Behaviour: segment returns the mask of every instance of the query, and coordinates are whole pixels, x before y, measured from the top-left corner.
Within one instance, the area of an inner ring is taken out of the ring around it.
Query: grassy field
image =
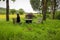
[[[22,20],[23,20],[22,23],[23,24],[13,24],[12,21],[7,22],[4,20],[3,19],[5,19],[5,15],[0,15],[0,20],[1,18],[0,23],[0,40],[60,40],[60,20],[55,20],[47,19],[43,24],[39,24],[34,22],[30,24],[26,24],[23,19],[24,17],[25,16],[21,16]],[[10,18],[12,18],[12,15],[10,15]],[[14,17],[16,17],[15,15]],[[36,19],[35,21],[37,21]],[[2,18],[2,17],[3,17],[4,18]]]
[[[12,14],[8,16],[11,18],[16,18],[16,14],[12,15]],[[6,15],[0,15],[0,19],[5,19],[6,17]],[[21,15],[22,19],[25,15]]]

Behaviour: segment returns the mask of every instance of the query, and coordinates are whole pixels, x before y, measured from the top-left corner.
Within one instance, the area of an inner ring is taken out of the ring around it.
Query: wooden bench
[[[32,19],[25,19],[26,23],[32,23]]]

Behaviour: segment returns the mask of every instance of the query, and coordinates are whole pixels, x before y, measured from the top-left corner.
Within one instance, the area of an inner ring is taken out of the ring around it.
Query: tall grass
[[[28,24],[27,24],[23,22],[21,23],[23,24],[13,24],[12,21],[8,22],[4,21],[5,20],[0,20],[0,40],[60,40],[60,20],[51,20],[47,19],[48,20],[43,23],[44,24],[39,24],[32,22],[34,23]]]

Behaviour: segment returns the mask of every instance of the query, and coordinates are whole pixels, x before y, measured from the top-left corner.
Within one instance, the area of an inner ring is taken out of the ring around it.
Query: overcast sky
[[[14,2],[13,2],[10,0],[8,1],[10,1],[9,5],[10,3],[10,9],[17,9],[17,10],[21,8],[25,10],[23,11],[30,12],[34,12],[31,6],[29,1],[31,0],[17,0]],[[6,3],[2,1],[0,1],[0,7],[2,7],[6,8]]]

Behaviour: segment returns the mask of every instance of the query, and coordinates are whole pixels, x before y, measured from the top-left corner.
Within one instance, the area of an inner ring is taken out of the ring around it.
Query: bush
[[[10,11],[12,14],[16,13],[16,10],[15,9],[11,9]]]
[[[25,13],[23,9],[20,9],[18,10],[21,16],[22,15]]]
[[[2,10],[0,10],[0,14],[6,14],[6,11]]]
[[[56,19],[59,19],[60,21],[60,12],[57,12],[56,15]]]
[[[46,14],[46,17],[50,19],[50,14]]]

